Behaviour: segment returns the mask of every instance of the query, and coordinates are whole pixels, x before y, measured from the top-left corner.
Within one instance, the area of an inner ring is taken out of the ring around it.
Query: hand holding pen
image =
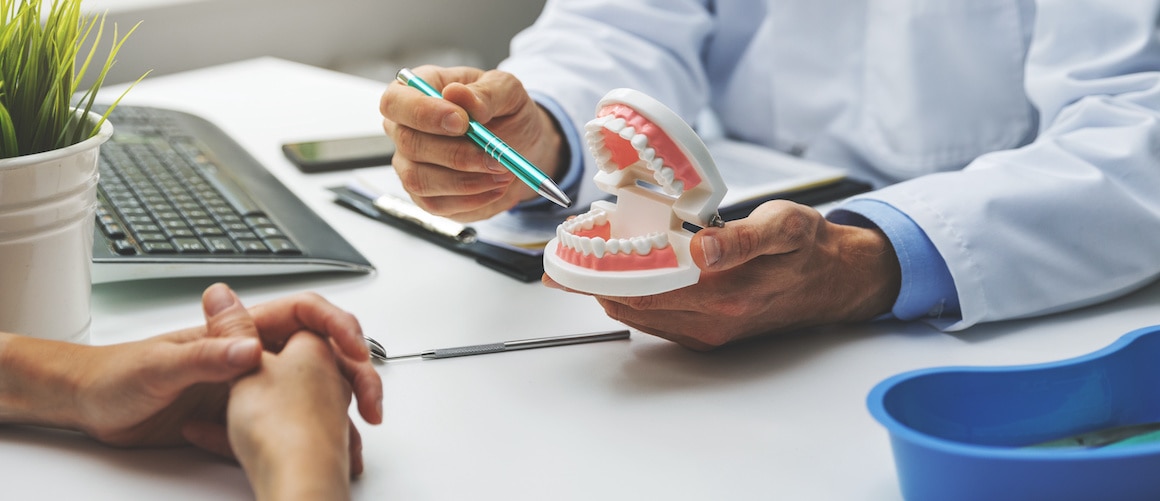
[[[528,185],[547,199],[565,207],[571,202],[549,176],[566,164],[566,143],[553,118],[530,98],[515,78],[503,72],[472,69],[424,67],[418,71],[430,80],[425,81],[409,70],[400,71],[398,83],[387,88],[382,100],[384,128],[399,147],[394,163],[405,188],[415,203],[429,213],[465,221],[479,220],[509,209],[527,195],[527,191],[512,189],[520,184]],[[513,173],[522,183],[513,184]],[[443,97],[446,104],[433,99]]]

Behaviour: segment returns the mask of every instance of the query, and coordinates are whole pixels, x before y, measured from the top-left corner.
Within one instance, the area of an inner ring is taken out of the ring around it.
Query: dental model
[[[699,280],[700,270],[690,256],[691,232],[684,228],[685,221],[699,227],[724,225],[716,210],[727,190],[705,145],[688,124],[664,105],[641,92],[629,89],[616,89],[605,95],[597,106],[596,118],[586,124],[585,139],[599,169],[593,179],[599,188],[616,196],[616,202],[600,201],[592,203],[590,211],[562,223],[545,250],[545,271],[553,280],[570,289],[601,295],[618,296],[641,296],[661,293],[694,284]]]

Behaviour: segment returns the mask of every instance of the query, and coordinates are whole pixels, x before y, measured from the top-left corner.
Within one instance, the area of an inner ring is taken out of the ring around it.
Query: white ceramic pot
[[[113,127],[106,121],[97,135],[82,142],[56,150],[0,160],[0,330],[42,338],[81,343],[88,343],[91,320],[91,273],[93,234],[98,176],[98,148],[112,135]],[[100,117],[90,113],[89,121]]]

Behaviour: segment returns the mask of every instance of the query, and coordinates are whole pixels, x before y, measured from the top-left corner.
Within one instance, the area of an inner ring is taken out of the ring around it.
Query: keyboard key
[[[142,232],[137,234],[137,240],[143,242],[168,242],[168,237],[160,232]]]
[[[245,218],[245,222],[251,226],[256,228],[261,227],[272,227],[276,226],[273,221],[266,216],[253,216]]]
[[[162,219],[160,222],[160,226],[162,226],[165,230],[170,231],[183,229],[187,230],[191,228],[186,224],[184,220],[179,218],[177,219]]]
[[[125,238],[126,234],[121,226],[116,223],[105,223],[100,225],[104,234],[113,240],[120,240]]]
[[[226,232],[220,228],[216,226],[200,225],[202,226],[196,226],[193,228],[195,233],[199,236],[203,237],[210,237],[225,236]]]
[[[115,240],[113,243],[114,252],[120,255],[133,255],[137,253],[136,248],[132,244],[132,243],[126,240]]]
[[[265,243],[272,249],[275,254],[284,255],[301,255],[301,250],[296,247],[292,242],[284,238],[272,238],[265,240]]]
[[[206,238],[206,244],[212,254],[231,254],[236,253],[238,249],[234,245],[228,238],[222,237]]]
[[[269,254],[270,250],[262,241],[254,239],[243,239],[236,242],[241,248],[243,253],[248,254]]]
[[[175,246],[167,241],[148,241],[142,243],[142,248],[146,253],[153,254],[172,254],[178,252]]]
[[[247,230],[240,231],[228,232],[228,236],[232,239],[236,241],[247,240],[259,240],[259,237],[251,231]]]
[[[279,230],[278,228],[266,226],[267,227],[263,227],[255,228],[254,232],[260,237],[264,239],[279,238],[285,238],[286,235]]]
[[[193,238],[198,236],[192,228],[186,227],[180,227],[178,228],[173,228],[167,229],[167,233],[170,238]]]
[[[206,253],[207,249],[201,241],[195,238],[176,238],[172,240],[175,248],[180,252],[185,253]]]
[[[223,228],[228,232],[232,234],[237,233],[243,233],[249,231],[250,229],[249,225],[241,222],[233,223],[223,224]]]
[[[135,232],[142,233],[161,233],[162,229],[158,226],[154,224],[135,224],[129,223],[129,227]]]

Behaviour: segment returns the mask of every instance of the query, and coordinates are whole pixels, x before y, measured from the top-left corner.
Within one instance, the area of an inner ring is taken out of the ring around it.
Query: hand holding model
[[[630,89],[615,89],[597,103],[596,117],[585,125],[585,140],[598,168],[594,180],[599,188],[616,196],[615,202],[596,201],[591,211],[563,223],[545,250],[545,285],[595,296],[610,317],[643,331],[698,349],[709,349],[749,336],[823,324],[867,320],[889,310],[897,295],[900,281],[897,260],[888,240],[879,231],[827,222],[815,209],[788,202],[766,203],[748,218],[722,225],[716,210],[727,189],[708,150],[694,131],[669,108],[645,94]],[[685,222],[704,229],[694,235],[684,228]]]
[[[761,205],[747,218],[729,222],[723,228],[707,227],[693,236],[690,244],[692,257],[702,271],[698,284],[662,294],[633,297],[595,296],[610,317],[642,331],[671,340],[693,349],[706,350],[748,337],[820,325],[868,320],[889,310],[898,293],[900,277],[897,260],[887,239],[876,230],[830,223],[812,208],[782,200]],[[544,283],[551,287],[564,288],[545,275]]]
[[[552,117],[531,99],[518,80],[508,73],[461,67],[449,68],[422,66],[413,71],[443,95],[443,99],[425,95],[418,90],[396,82],[388,86],[380,102],[384,129],[398,147],[392,163],[404,187],[418,206],[428,212],[460,221],[472,221],[486,218],[514,207],[519,202],[535,198],[536,194],[495,159],[463,136],[467,131],[469,118],[480,122],[550,177],[555,177],[562,167],[561,154],[566,149]]]

